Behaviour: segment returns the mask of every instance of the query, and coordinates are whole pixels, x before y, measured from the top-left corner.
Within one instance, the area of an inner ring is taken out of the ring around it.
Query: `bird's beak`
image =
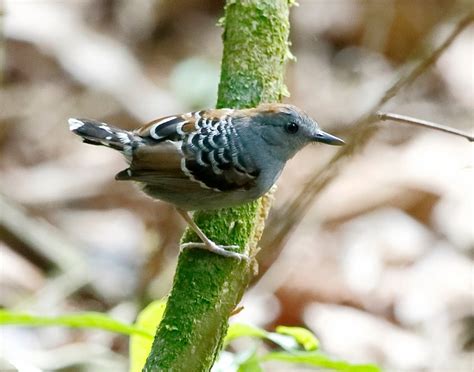
[[[315,141],[327,144],[332,145],[340,146],[345,144],[345,142],[341,139],[337,137],[325,132],[321,130],[318,131],[318,132],[313,138]]]

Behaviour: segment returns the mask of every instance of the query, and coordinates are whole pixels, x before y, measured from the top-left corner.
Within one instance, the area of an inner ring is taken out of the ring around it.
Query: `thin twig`
[[[346,145],[341,148],[325,167],[312,177],[291,201],[274,215],[267,224],[267,228],[261,242],[262,248],[271,247],[273,252],[277,252],[283,248],[284,243],[289,237],[290,233],[310,209],[316,196],[330,183],[346,160],[352,155],[362,150],[378,129],[373,125],[377,118],[374,114],[386,103],[396,95],[404,88],[410,85],[439,59],[461,32],[474,21],[474,11],[460,19],[445,41],[423,58],[409,73],[402,76],[390,87],[376,104],[354,123],[352,130]]]
[[[410,85],[412,83],[431,66],[434,65],[439,58],[465,28],[474,21],[474,12],[470,13],[459,21],[452,32],[441,45],[440,45],[427,56],[408,74],[399,79],[390,89],[389,88],[381,99],[379,103],[380,106],[386,103],[392,98],[403,88]]]
[[[459,136],[466,138],[468,141],[473,142],[474,140],[474,136],[471,135],[463,131],[452,128],[432,122],[424,120],[398,114],[381,112],[377,112],[376,116],[382,121],[392,121],[405,124],[409,124],[432,129]]]

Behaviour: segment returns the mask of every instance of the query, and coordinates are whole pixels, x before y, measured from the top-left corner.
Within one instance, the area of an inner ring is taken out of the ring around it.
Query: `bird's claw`
[[[232,251],[232,250],[241,248],[237,245],[229,245],[227,246],[219,245],[211,241],[211,242],[207,243],[199,242],[193,242],[185,243],[181,244],[181,250],[195,248],[207,250],[216,254],[220,255],[224,257],[234,258],[240,260],[249,261],[249,257],[244,254]]]

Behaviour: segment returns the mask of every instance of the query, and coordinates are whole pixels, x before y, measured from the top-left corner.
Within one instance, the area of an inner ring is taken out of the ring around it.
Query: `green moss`
[[[255,213],[259,206],[259,201],[255,201],[238,207],[213,211],[199,211],[194,214],[194,218],[196,222],[203,230],[210,239],[220,244],[227,245],[235,244],[240,246],[243,253],[248,238],[252,232]],[[201,241],[192,230],[188,229],[183,238],[183,242],[197,241]],[[243,223],[247,220],[249,223]]]
[[[260,1],[228,1],[226,7],[226,13],[224,21],[225,29],[223,36],[225,47],[224,51],[219,89],[218,107],[253,107],[262,102],[275,102],[281,99],[283,88],[284,64],[289,55],[288,46],[289,23],[288,19],[289,11],[287,1],[260,0]]]
[[[208,371],[218,356],[227,329],[229,316],[240,300],[252,274],[253,268],[250,263],[226,258],[201,250],[195,249],[181,252],[172,289],[163,318],[156,335],[150,355],[143,371]],[[225,17],[218,22],[224,26],[223,40],[224,46],[217,107],[253,107],[262,102],[278,102],[286,90],[283,80],[285,62],[290,54],[288,48],[289,21],[288,0],[228,0],[225,9]],[[255,222],[263,223],[260,200],[239,207],[214,211],[200,211],[195,213],[194,219],[208,237],[221,245],[238,244],[243,252],[249,253],[249,246],[254,243],[254,234],[262,229]],[[188,229],[183,238],[184,242],[199,241],[198,237]]]

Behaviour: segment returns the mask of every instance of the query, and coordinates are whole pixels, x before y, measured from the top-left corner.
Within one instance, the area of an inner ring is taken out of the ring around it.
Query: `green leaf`
[[[282,348],[283,349],[287,351],[296,351],[300,349],[298,342],[292,337],[276,333],[270,332],[269,331],[266,338]]]
[[[155,331],[162,319],[166,304],[166,300],[158,300],[151,303],[141,311],[137,317],[136,326],[149,332],[152,336],[151,338],[146,338],[139,335],[133,335],[130,339],[130,372],[138,372],[142,371],[151,348]]]
[[[260,367],[259,359],[256,353],[256,350],[253,350],[249,355],[245,357],[245,359],[241,362],[240,363],[237,370],[239,372],[263,372],[263,370],[261,366]]]
[[[351,364],[347,362],[339,360],[335,360],[328,356],[320,352],[294,352],[290,353],[286,352],[272,352],[265,355],[261,358],[264,361],[274,360],[279,361],[293,363],[298,363],[321,367],[337,371],[350,372],[382,372],[377,366],[369,364],[363,365],[359,365]]]
[[[319,349],[319,342],[313,333],[307,329],[301,327],[297,327],[277,326],[276,331],[277,333],[290,336],[294,338],[306,351],[313,351]]]
[[[258,361],[265,361],[274,360],[284,362],[305,364],[336,371],[351,372],[379,372],[381,371],[377,366],[369,364],[363,365],[352,364],[345,361],[334,359],[323,353],[315,350],[319,347],[319,342],[312,332],[304,328],[298,327],[277,326],[276,333],[266,331],[260,328],[246,324],[234,323],[229,328],[225,341],[225,347],[233,340],[240,337],[254,337],[271,341],[287,351],[279,352],[272,352],[260,357],[253,351],[236,356],[236,361],[239,368],[238,372],[259,372],[262,370]],[[301,345],[306,351],[300,350]]]
[[[224,345],[226,346],[232,341],[237,338],[242,337],[254,337],[263,339],[267,337],[268,332],[260,328],[251,325],[238,323],[234,323],[229,326],[226,336],[224,340]]]
[[[14,312],[2,309],[0,312],[0,325],[13,325],[34,327],[55,326],[64,326],[76,328],[94,328],[118,333],[128,335],[137,335],[143,338],[153,339],[153,334],[139,327],[120,322],[103,313],[90,312],[52,317],[39,316],[23,313]]]
[[[318,342],[314,335],[309,331],[303,328],[295,327],[281,327],[277,328],[277,333],[272,332],[268,332],[260,328],[251,325],[236,323],[229,325],[228,332],[224,342],[225,347],[233,340],[240,337],[256,337],[256,338],[269,340],[287,351],[298,350],[300,344],[307,350],[314,350],[318,347]]]

